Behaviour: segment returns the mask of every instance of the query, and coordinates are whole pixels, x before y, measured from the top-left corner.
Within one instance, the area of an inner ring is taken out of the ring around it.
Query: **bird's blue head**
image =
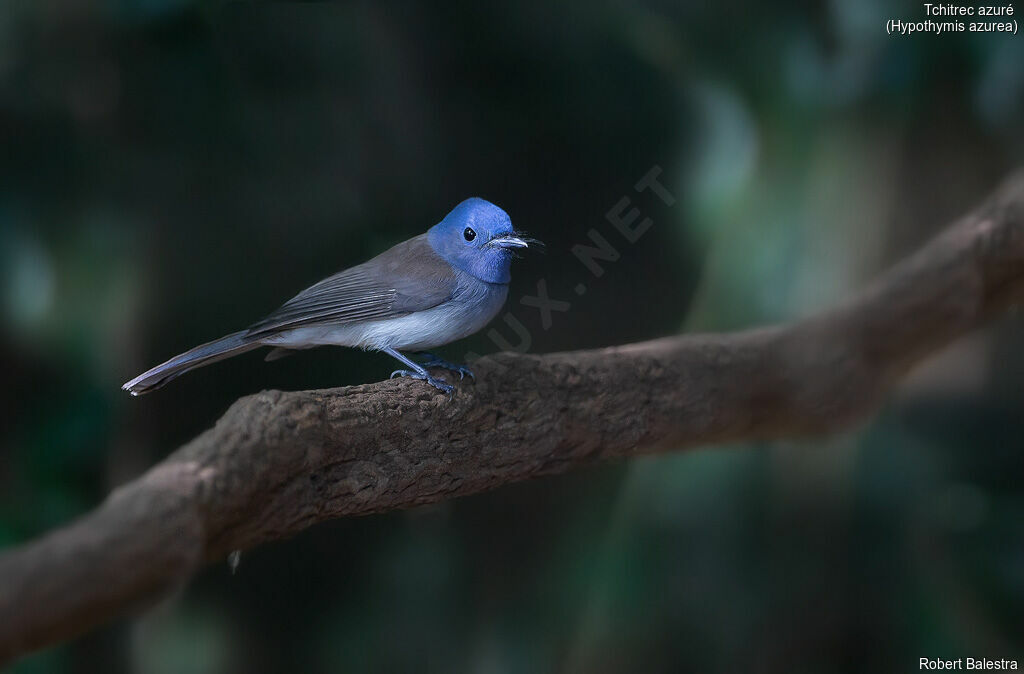
[[[427,238],[432,248],[451,265],[485,282],[504,284],[510,282],[510,268],[513,249],[528,247],[527,241],[517,236],[507,213],[495,205],[483,199],[474,197],[461,202],[439,223],[427,231]]]

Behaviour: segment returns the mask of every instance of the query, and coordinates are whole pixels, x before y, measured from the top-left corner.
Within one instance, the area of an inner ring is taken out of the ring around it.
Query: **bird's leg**
[[[466,366],[460,365],[447,361],[432,353],[423,351],[417,354],[427,359],[422,364],[425,368],[438,367],[456,372],[460,375],[460,381],[467,375],[475,380],[475,374]]]
[[[423,380],[438,389],[446,393],[448,393],[450,398],[455,388],[442,379],[432,377],[425,368],[416,363],[392,348],[385,348],[384,352],[406,365],[412,369],[406,370],[397,370],[391,373],[391,378],[398,376],[405,376]]]

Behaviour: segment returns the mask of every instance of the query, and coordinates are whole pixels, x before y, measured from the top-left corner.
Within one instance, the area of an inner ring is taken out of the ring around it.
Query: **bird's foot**
[[[475,380],[475,375],[468,367],[450,362],[428,352],[421,353],[427,359],[422,363],[423,367],[437,367],[449,370],[458,373],[461,381],[467,375]]]
[[[441,391],[448,394],[451,400],[454,391],[454,387],[443,380],[444,379],[435,378],[428,374],[424,374],[411,370],[396,370],[391,373],[390,378],[395,378],[396,376],[405,377],[409,377],[415,379],[424,380],[432,386]]]

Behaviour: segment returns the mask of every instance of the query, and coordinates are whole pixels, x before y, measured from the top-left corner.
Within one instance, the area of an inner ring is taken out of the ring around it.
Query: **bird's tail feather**
[[[150,392],[164,385],[184,373],[197,368],[262,346],[260,342],[246,337],[247,331],[241,331],[226,336],[208,343],[200,345],[165,362],[145,372],[124,384],[122,388],[135,396]]]

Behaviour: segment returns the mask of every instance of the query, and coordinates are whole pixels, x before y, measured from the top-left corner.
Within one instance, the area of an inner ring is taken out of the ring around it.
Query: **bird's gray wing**
[[[451,266],[433,251],[423,234],[397,245],[365,263],[345,270],[323,280],[300,293],[262,320],[249,327],[247,336],[263,336],[303,326],[328,323],[333,324],[392,318],[432,308],[453,297],[457,282],[456,275]]]

